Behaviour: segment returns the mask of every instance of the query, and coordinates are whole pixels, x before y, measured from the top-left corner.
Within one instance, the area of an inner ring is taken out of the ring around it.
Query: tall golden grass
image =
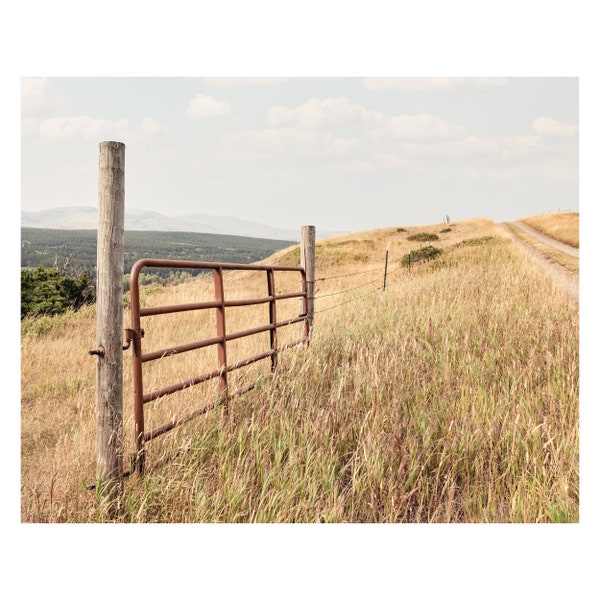
[[[126,478],[122,522],[577,522],[579,518],[579,352],[578,307],[524,256],[490,220],[472,220],[445,226],[383,229],[341,236],[318,242],[315,330],[311,345],[282,352],[277,372],[272,377],[266,361],[232,377],[232,386],[257,379],[256,389],[232,401],[227,415],[219,408],[149,443],[146,476]],[[85,489],[95,479],[95,361],[86,352],[95,346],[94,310],[89,309],[57,318],[24,321],[22,339],[22,520],[26,522],[88,522],[105,520],[94,491]],[[186,334],[212,331],[211,318],[186,315],[181,322],[157,317],[145,325],[148,349],[177,344]],[[146,387],[189,377],[189,370],[212,370],[216,358],[214,349],[165,359],[148,373]],[[148,406],[148,422],[157,423],[214,399],[214,384],[202,384],[174,397],[165,397]],[[169,304],[210,296],[212,283],[201,279],[174,287],[145,290],[144,303]],[[443,254],[433,261],[402,268],[401,256],[421,245],[406,238],[414,232],[437,233]],[[127,457],[134,449],[130,357],[126,352],[124,427]],[[246,273],[234,273],[226,281],[226,289],[253,296],[262,284]],[[244,314],[239,308],[227,315],[229,330],[263,318],[258,308]],[[244,338],[231,353],[239,356],[260,352],[266,339]],[[264,261],[279,264],[298,263],[298,248],[289,248]],[[390,252],[386,290],[382,290],[385,251]],[[298,312],[297,300],[281,311]]]

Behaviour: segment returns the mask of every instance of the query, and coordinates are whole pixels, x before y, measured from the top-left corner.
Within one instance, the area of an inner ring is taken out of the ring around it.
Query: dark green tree
[[[85,304],[92,303],[95,299],[95,292],[90,283],[88,272],[84,272],[78,277],[63,276],[55,269],[39,266],[33,270],[21,269],[21,318],[30,315],[39,315],[43,314],[52,315],[61,313],[70,308],[76,310]]]

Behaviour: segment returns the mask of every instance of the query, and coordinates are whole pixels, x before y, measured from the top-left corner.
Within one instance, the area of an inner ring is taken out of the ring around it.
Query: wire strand
[[[380,270],[381,270],[385,267],[377,267],[377,268],[366,270],[365,271],[349,273],[336,276],[326,277],[316,279],[315,281],[325,281],[335,279],[359,275]]]
[[[378,291],[383,289],[379,287],[357,298],[353,298],[337,304],[333,306],[322,309],[314,312],[314,314],[318,314],[338,307],[364,298],[369,296]]]
[[[377,279],[361,284],[355,287],[340,291],[322,295],[318,296],[313,296],[313,300],[317,300],[323,298],[329,297],[346,293],[374,283],[379,280]]]

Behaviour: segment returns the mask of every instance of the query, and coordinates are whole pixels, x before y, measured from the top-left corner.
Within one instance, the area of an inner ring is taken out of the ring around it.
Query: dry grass
[[[570,212],[568,213],[558,213],[538,215],[523,218],[519,220],[525,223],[539,232],[571,246],[579,249],[579,212]]]
[[[218,409],[148,444],[148,470],[145,479],[126,479],[122,522],[577,522],[579,518],[579,362],[578,308],[536,271],[491,221],[474,220],[452,224],[446,233],[443,226],[377,230],[332,238],[317,244],[317,284],[315,330],[312,344],[283,352],[277,374],[271,378],[267,365],[252,367],[238,377],[259,380],[257,389],[232,401],[229,415]],[[86,352],[95,345],[94,314],[92,310],[46,323],[26,322],[22,342],[22,520],[29,522],[86,522],[104,519],[93,492],[84,488],[95,480],[94,361]],[[169,320],[145,324],[147,349],[171,345],[191,331],[211,331],[212,323],[188,315],[182,324]],[[153,365],[146,387],[186,376],[184,371],[213,369],[216,351]],[[156,421],[211,400],[215,390],[203,385],[149,407],[149,421]],[[405,239],[414,232],[436,233],[444,253],[432,263],[415,265],[410,272],[399,264],[404,253],[421,245]],[[202,280],[147,292],[145,302],[162,305],[211,295],[211,284]],[[133,440],[130,356],[125,354],[125,437],[129,454]],[[245,289],[254,294],[260,285],[243,272],[226,280],[226,290]],[[231,353],[256,353],[266,341],[248,338]],[[266,263],[288,263],[297,260],[297,248],[279,252]],[[228,314],[228,329],[263,316]],[[384,256],[389,247],[388,289],[382,292]],[[297,301],[284,310],[298,312]]]

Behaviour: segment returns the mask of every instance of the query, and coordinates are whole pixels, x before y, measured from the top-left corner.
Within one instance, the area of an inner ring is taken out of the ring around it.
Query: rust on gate
[[[279,352],[296,345],[308,342],[309,335],[307,285],[305,268],[288,266],[272,266],[156,259],[141,259],[133,265],[130,277],[131,311],[131,328],[126,330],[126,348],[133,347],[133,379],[135,434],[136,446],[134,469],[143,475],[145,455],[145,443],[220,405],[227,406],[229,400],[252,389],[255,383],[230,393],[227,373],[270,357],[272,371],[276,369]],[[150,307],[140,307],[139,277],[143,268],[194,269],[212,271],[215,297],[214,301]],[[216,336],[144,353],[141,346],[145,331],[140,324],[143,317],[201,310],[216,310]],[[144,388],[142,364],[168,356],[217,345],[218,369],[209,372],[198,374],[163,388],[147,392]],[[219,378],[219,392],[217,398],[210,404],[147,431],[144,422],[144,405],[159,398],[215,378]],[[266,273],[267,295],[257,298],[226,300],[224,290],[224,271],[261,271]],[[269,324],[234,332],[227,332],[225,314],[225,308],[268,304],[269,308]],[[269,331],[270,349],[231,364],[227,360],[227,342]],[[278,271],[299,272],[301,291],[282,294],[276,294],[275,275]],[[277,322],[276,301],[299,297],[302,301],[302,309],[298,316]],[[303,326],[300,338],[283,346],[278,346],[276,329],[301,322]]]

